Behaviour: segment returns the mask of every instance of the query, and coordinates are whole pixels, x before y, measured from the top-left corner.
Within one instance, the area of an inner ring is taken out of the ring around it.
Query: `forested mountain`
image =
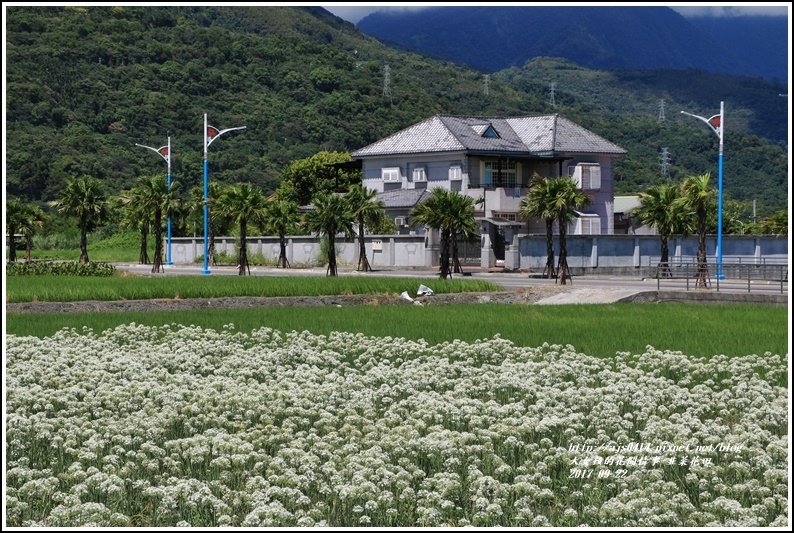
[[[520,66],[529,59],[545,56],[560,57],[592,69],[653,69],[660,68],[683,69],[694,68],[711,72],[765,77],[771,79],[786,80],[788,65],[785,52],[788,42],[787,17],[701,17],[689,20],[670,8],[661,6],[555,6],[447,6],[408,11],[379,11],[366,16],[356,26],[367,34],[407,49],[471,66],[487,73]]]
[[[158,157],[133,145],[162,146],[170,131],[174,155],[174,176],[185,188],[200,183],[202,172],[202,124],[205,111],[212,125],[221,128],[245,125],[248,129],[225,136],[210,147],[211,178],[226,182],[251,181],[271,190],[277,185],[280,172],[288,163],[321,150],[351,151],[434,114],[518,115],[558,111],[630,151],[620,162],[618,192],[633,192],[658,179],[658,144],[669,141],[676,176],[716,168],[716,147],[704,125],[674,119],[664,128],[657,127],[655,101],[666,92],[655,85],[678,83],[629,73],[599,93],[594,85],[584,93],[559,79],[556,108],[549,105],[544,76],[562,76],[563,71],[596,78],[601,74],[568,64],[551,63],[538,70],[518,69],[492,76],[486,97],[482,74],[459,66],[386,47],[320,8],[258,7],[7,7],[6,32],[7,194],[39,201],[54,199],[65,178],[86,174],[102,179],[113,193],[130,186],[140,175],[162,173],[165,165]],[[785,204],[787,185],[785,151],[750,133],[759,115],[749,102],[728,102],[736,121],[726,147],[726,173],[734,183],[737,198],[750,198],[761,185],[769,191],[761,207],[770,210]],[[671,115],[681,108],[705,115],[715,113],[719,98],[671,99],[668,103]]]

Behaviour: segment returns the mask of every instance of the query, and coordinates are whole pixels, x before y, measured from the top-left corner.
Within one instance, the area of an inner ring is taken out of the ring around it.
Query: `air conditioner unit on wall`
[[[406,226],[406,221],[405,217],[399,216],[401,217],[395,217],[394,220],[395,225],[400,226]]]

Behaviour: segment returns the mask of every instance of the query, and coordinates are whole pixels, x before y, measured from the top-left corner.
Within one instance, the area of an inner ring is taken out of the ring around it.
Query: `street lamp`
[[[159,148],[154,148],[136,143],[135,146],[146,148],[155,152],[165,160],[167,164],[167,188],[170,193],[171,189],[171,150],[170,133],[167,138],[167,145]],[[170,212],[167,219],[167,239],[166,258],[165,265],[169,266],[173,264],[171,257],[171,240],[172,234],[171,217]]]
[[[207,275],[211,274],[208,263],[208,244],[209,224],[208,201],[208,148],[211,143],[222,135],[232,131],[245,129],[245,126],[224,129],[220,130],[212,126],[209,126],[207,122],[207,115],[205,112],[204,117],[204,128],[203,132],[204,142],[204,151],[203,174],[204,180],[203,184],[204,200],[203,212],[204,220],[204,254],[203,269],[202,273]]]
[[[706,123],[714,133],[718,136],[719,140],[718,177],[718,219],[717,223],[718,227],[717,244],[717,268],[716,279],[720,280],[725,279],[722,268],[722,215],[723,193],[723,149],[724,127],[724,102],[720,101],[720,114],[707,118],[683,111],[680,113],[694,117]]]

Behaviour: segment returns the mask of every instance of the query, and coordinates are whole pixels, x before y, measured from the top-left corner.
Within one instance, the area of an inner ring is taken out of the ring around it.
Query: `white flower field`
[[[65,329],[50,338],[7,336],[7,428],[7,526],[359,526],[573,526],[784,526],[788,523],[787,356],[770,354],[702,359],[675,352],[618,353],[612,358],[595,358],[558,344],[525,349],[499,337],[472,343],[457,341],[433,346],[424,342],[341,333],[324,336],[263,328],[249,333],[177,325],[152,327],[130,324],[99,334]]]

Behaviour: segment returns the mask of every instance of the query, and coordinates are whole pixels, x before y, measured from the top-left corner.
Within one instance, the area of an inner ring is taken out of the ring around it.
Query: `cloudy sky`
[[[787,3],[776,2],[763,5],[752,4],[724,6],[700,6],[693,4],[686,6],[669,6],[686,17],[695,16],[727,16],[750,15],[784,16],[788,14]],[[353,2],[341,2],[337,4],[325,4],[323,7],[340,17],[354,23],[370,13],[381,10],[420,10],[430,6],[421,7],[417,6],[399,6],[399,3],[392,3],[389,7],[383,6],[351,5]],[[451,4],[435,4],[442,6]],[[480,5],[495,5],[484,3]],[[614,4],[622,6],[626,4]],[[467,5],[478,5],[476,3]]]

